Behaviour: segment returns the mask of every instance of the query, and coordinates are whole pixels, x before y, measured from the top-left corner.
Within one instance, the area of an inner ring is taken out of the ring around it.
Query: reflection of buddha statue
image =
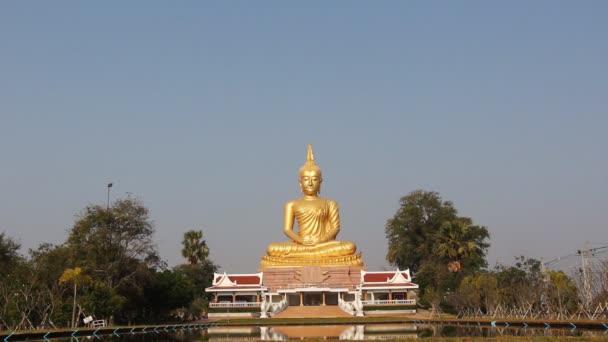
[[[276,266],[332,265],[359,266],[363,265],[360,254],[355,254],[356,244],[350,241],[339,241],[335,239],[340,229],[339,210],[338,203],[330,199],[319,197],[320,188],[322,181],[321,168],[315,163],[311,144],[309,145],[306,163],[299,169],[299,183],[304,196],[286,203],[284,213],[284,233],[293,241],[270,243],[267,249],[268,255],[262,257],[262,268]],[[294,231],[294,219],[298,222],[298,232]]]

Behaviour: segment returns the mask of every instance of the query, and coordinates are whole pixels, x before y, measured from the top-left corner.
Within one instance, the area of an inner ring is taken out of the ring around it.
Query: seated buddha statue
[[[360,253],[355,255],[356,247],[355,242],[335,240],[340,228],[339,207],[336,201],[327,198],[319,197],[322,180],[321,168],[315,163],[312,146],[308,144],[307,161],[300,169],[298,178],[303,197],[286,202],[284,210],[284,232],[291,241],[269,243],[267,250],[267,256],[262,256],[262,267],[286,266],[322,265],[359,266],[363,265]],[[294,221],[297,221],[297,233],[294,229]]]

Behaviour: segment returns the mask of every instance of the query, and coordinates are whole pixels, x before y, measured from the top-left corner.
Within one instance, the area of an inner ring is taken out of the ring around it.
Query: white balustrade
[[[271,312],[269,312],[270,316],[272,316],[276,315],[281,312],[288,306],[287,304],[287,300],[288,299],[284,298],[278,303],[273,304]]]
[[[262,302],[220,302],[216,303],[210,303],[209,307],[212,308],[231,308],[252,307],[261,307]]]
[[[362,301],[363,306],[364,305],[415,305],[417,300],[413,299],[400,299],[398,300],[366,300]]]
[[[340,297],[338,297],[338,306],[345,312],[351,315],[355,315],[355,310],[353,304],[349,302],[345,301]]]

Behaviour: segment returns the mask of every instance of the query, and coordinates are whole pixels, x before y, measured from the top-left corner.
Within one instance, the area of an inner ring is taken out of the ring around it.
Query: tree
[[[456,292],[450,297],[450,301],[453,302],[459,311],[467,309],[471,312],[479,313],[492,314],[498,305],[499,301],[498,294],[498,282],[495,274],[491,272],[482,272],[463,278]]]
[[[393,218],[389,219],[385,227],[385,231],[389,246],[388,247],[387,259],[391,264],[403,269],[408,268],[415,274],[425,259],[432,255],[434,247],[434,239],[435,233],[443,223],[455,220],[457,212],[450,201],[443,201],[438,193],[421,190],[416,190],[400,199],[400,206]]]
[[[182,255],[188,260],[191,265],[195,265],[200,263],[207,259],[209,252],[206,242],[203,238],[203,231],[199,231],[191,230],[183,234],[184,235],[182,243],[183,247],[182,251]]]
[[[437,192],[416,190],[401,198],[399,208],[393,218],[388,220],[385,229],[388,245],[387,259],[391,264],[403,269],[410,268],[422,292],[421,303],[430,304],[434,310],[439,310],[439,305],[452,296],[457,290],[463,278],[479,271],[488,265],[485,259],[487,251],[489,234],[486,227],[474,225],[472,219],[465,217],[460,217],[452,202],[443,200]],[[446,310],[454,309],[446,306]]]
[[[72,328],[76,326],[76,305],[77,287],[91,281],[93,279],[89,276],[84,274],[79,266],[73,269],[69,268],[65,270],[59,279],[59,284],[69,283],[68,282],[73,284],[73,304],[71,324]]]
[[[546,272],[549,277],[549,283],[547,288],[548,292],[547,296],[549,301],[554,308],[556,307],[558,311],[557,318],[567,318],[576,310],[578,303],[578,293],[576,285],[564,272],[549,270]]]
[[[21,246],[11,238],[4,233],[3,231],[0,235],[0,274],[9,270],[10,266],[14,265],[14,263],[18,260],[20,256],[17,252]]]
[[[4,234],[0,233],[0,325],[14,330],[28,329],[67,324],[75,325],[78,305],[88,314],[126,324],[167,322],[177,308],[190,313],[185,317],[199,316],[206,308],[206,300],[203,289],[209,286],[217,267],[208,257],[209,251],[200,231],[192,241],[192,257],[189,261],[196,259],[195,264],[185,264],[168,271],[160,260],[152,239],[154,229],[147,210],[140,201],[130,198],[114,201],[111,207],[91,205],[86,207],[77,218],[65,243],[58,245],[43,243],[36,249],[29,251],[29,259],[18,254],[19,244]]]
[[[217,266],[208,258],[209,252],[206,242],[203,238],[203,231],[196,231],[192,230],[184,233],[182,254],[190,263],[185,265],[180,265],[174,268],[174,273],[190,280],[194,290],[188,299],[189,305],[189,311],[191,316],[200,316],[202,312],[206,309],[207,304],[207,298],[203,296],[200,290],[210,286],[214,272],[217,270]]]
[[[447,267],[452,272],[456,272],[461,271],[463,260],[467,260],[480,266],[485,266],[484,256],[486,251],[489,246],[484,240],[489,237],[487,230],[482,227],[472,226],[469,219],[458,219],[453,221],[444,223],[437,233],[436,237],[435,254],[442,259],[447,261]]]
[[[0,325],[5,325],[15,330],[25,328],[31,329],[36,328],[44,328],[54,325],[53,321],[60,322],[70,321],[69,311],[55,309],[63,307],[65,289],[58,284],[58,280],[66,265],[67,255],[64,248],[44,243],[35,250],[29,250],[29,259],[14,254],[8,267],[0,267],[0,272],[2,276],[0,280]],[[12,244],[14,248],[16,244]]]
[[[36,250],[30,249],[28,263],[32,271],[29,282],[36,283],[39,294],[39,299],[32,320],[40,319],[39,327],[55,326],[54,322],[66,322],[71,321],[71,311],[67,304],[69,303],[69,289],[65,286],[61,286],[58,281],[68,264],[68,250],[62,245],[57,246],[49,243],[42,243]]]
[[[175,320],[175,311],[179,311],[193,317],[200,317],[203,310],[206,309],[207,301],[204,295],[203,289],[210,286],[212,281],[213,275],[217,268],[211,261],[205,260],[204,262],[196,265],[187,264],[179,265],[170,270],[155,273],[152,282],[144,291],[144,296],[149,304],[145,313],[147,322],[169,322]]]
[[[443,201],[438,193],[421,190],[416,190],[400,199],[400,206],[393,218],[388,220],[385,229],[388,245],[387,260],[393,265],[403,269],[408,268],[415,274],[425,262],[443,260],[446,266],[458,271],[463,267],[467,268],[472,271],[486,266],[485,257],[489,244],[485,241],[490,237],[486,227],[473,225],[472,220],[466,217],[459,217],[453,203],[449,201]]]
[[[130,321],[136,318],[142,307],[143,289],[151,281],[154,271],[163,265],[159,257],[152,239],[154,228],[148,214],[148,209],[138,200],[130,198],[115,201],[110,208],[97,205],[88,206],[78,218],[70,232],[66,245],[70,255],[70,267],[80,267],[98,283],[95,288],[99,290],[97,299],[107,301],[99,304],[106,308],[113,305],[113,309],[108,310],[119,321]]]
[[[22,310],[19,302],[23,299],[22,295],[22,284],[26,283],[25,276],[27,273],[26,267],[20,267],[26,263],[24,259],[17,252],[21,246],[3,232],[0,235],[0,326],[5,325],[15,327],[20,318]]]
[[[70,233],[67,243],[68,248],[71,253],[71,260],[74,265],[90,269],[93,277],[102,280],[112,288],[117,288],[130,281],[143,269],[160,267],[160,260],[152,239],[154,229],[148,215],[148,209],[138,200],[130,198],[115,201],[109,209],[98,205],[88,206],[75,224]]]
[[[536,310],[545,310],[541,307],[547,305],[543,299],[545,290],[545,276],[541,271],[541,262],[535,259],[521,256],[515,258],[516,263],[512,266],[507,266],[499,264],[495,267],[494,272],[497,280],[499,301],[505,310],[508,308],[521,311]]]

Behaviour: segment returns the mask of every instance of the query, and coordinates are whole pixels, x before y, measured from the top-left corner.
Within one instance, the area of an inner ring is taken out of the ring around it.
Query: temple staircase
[[[339,306],[335,305],[329,305],[325,306],[289,306],[281,312],[272,318],[313,318],[336,317],[352,317],[352,316],[343,311]]]

